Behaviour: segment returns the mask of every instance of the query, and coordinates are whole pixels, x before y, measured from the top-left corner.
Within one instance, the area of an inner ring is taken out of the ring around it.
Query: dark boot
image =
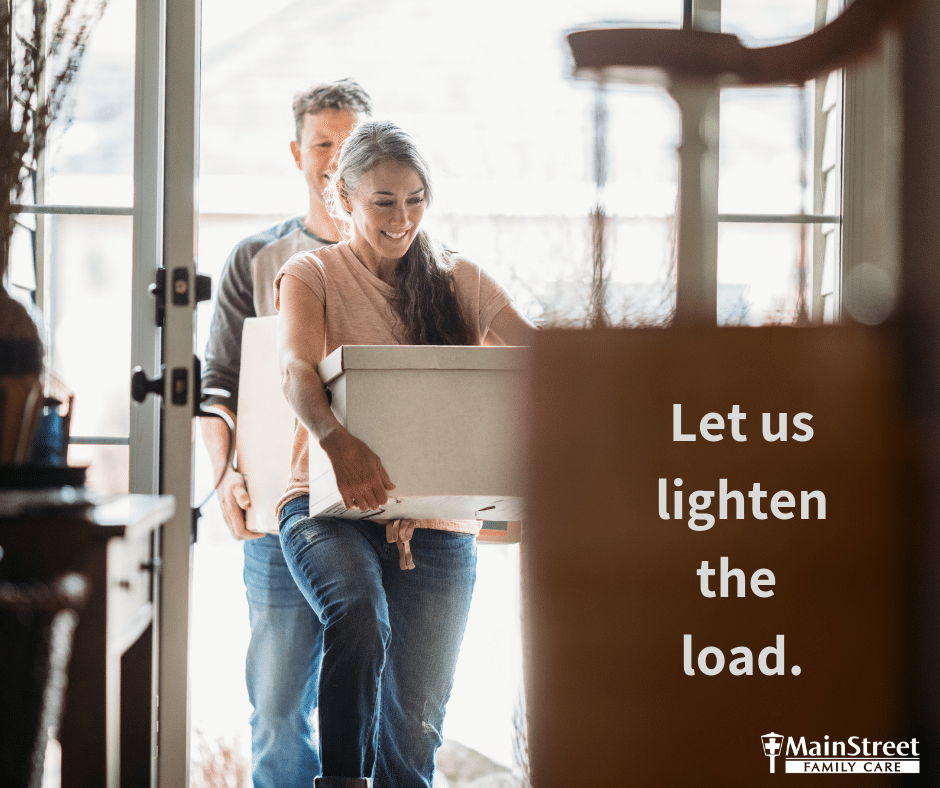
[[[371,781],[369,778],[360,778],[329,776],[320,776],[314,778],[314,788],[371,788]]]

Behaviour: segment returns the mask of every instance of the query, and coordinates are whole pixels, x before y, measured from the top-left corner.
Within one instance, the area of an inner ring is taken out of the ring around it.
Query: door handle
[[[131,396],[134,401],[138,403],[143,403],[148,394],[152,393],[158,396],[163,396],[164,386],[165,370],[161,366],[161,371],[159,376],[151,379],[147,375],[145,371],[142,367],[138,366],[132,370],[131,381]]]

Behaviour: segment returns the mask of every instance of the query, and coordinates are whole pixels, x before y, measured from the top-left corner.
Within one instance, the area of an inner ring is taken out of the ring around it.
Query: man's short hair
[[[354,79],[346,78],[330,83],[317,84],[295,95],[293,103],[297,140],[301,141],[305,115],[314,114],[326,109],[347,110],[368,114],[372,111],[371,100],[367,92]]]

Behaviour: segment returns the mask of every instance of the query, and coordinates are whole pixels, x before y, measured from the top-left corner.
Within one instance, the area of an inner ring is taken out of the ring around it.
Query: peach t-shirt
[[[312,290],[324,308],[325,342],[323,358],[344,344],[393,345],[407,344],[400,335],[401,325],[391,305],[395,290],[363,265],[345,241],[313,251],[296,254],[281,268],[275,280],[275,306],[279,309],[279,287],[282,276],[294,276]],[[458,300],[471,330],[474,344],[482,344],[493,317],[512,300],[498,284],[474,264],[462,258],[455,258],[452,271]],[[278,503],[277,514],[287,501],[308,493],[308,431],[299,423],[294,436],[291,461],[291,477],[286,491]],[[419,520],[418,527],[474,533],[480,528],[477,521]]]

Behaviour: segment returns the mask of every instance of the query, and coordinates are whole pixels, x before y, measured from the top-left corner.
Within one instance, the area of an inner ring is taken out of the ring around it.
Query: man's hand
[[[379,509],[388,501],[388,492],[395,489],[379,458],[365,443],[354,436],[344,428],[338,427],[320,442],[331,462],[336,478],[338,488],[346,508],[367,511]]]
[[[235,540],[248,540],[261,537],[265,534],[249,530],[246,525],[245,511],[250,505],[250,500],[245,483],[244,476],[233,468],[229,467],[216,490],[224,519]]]
[[[256,539],[266,534],[247,530],[244,510],[251,506],[243,475],[234,469],[229,463],[229,441],[231,437],[228,427],[222,418],[204,417],[200,419],[203,436],[215,479],[222,478],[216,490],[224,520],[234,538],[238,540]],[[224,405],[214,405],[215,408],[226,413],[234,425],[236,421],[235,414]]]

